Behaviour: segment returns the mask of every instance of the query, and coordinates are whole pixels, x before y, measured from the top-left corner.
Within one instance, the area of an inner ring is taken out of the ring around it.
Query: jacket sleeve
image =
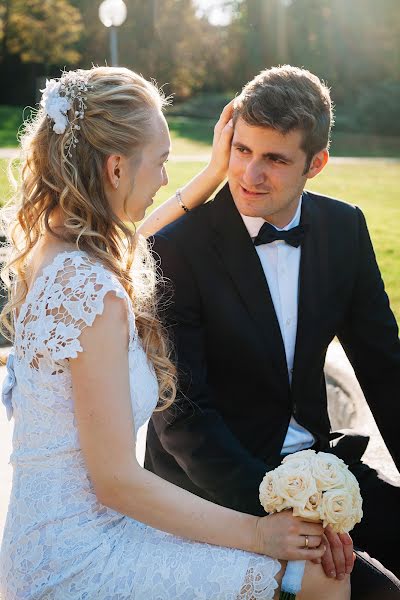
[[[214,392],[208,384],[205,333],[202,321],[201,296],[193,273],[181,250],[176,247],[174,242],[161,235],[156,235],[153,250],[160,261],[163,276],[171,283],[166,285],[169,290],[162,301],[161,315],[168,328],[174,344],[179,377],[179,388],[177,400],[169,409],[154,413],[152,418],[154,427],[164,450],[173,456],[180,467],[205,497],[221,505],[252,514],[265,514],[259,502],[259,486],[268,468],[264,463],[249,452],[231,431],[217,409],[214,400]]]
[[[364,216],[360,210],[356,207],[357,221],[356,236],[357,240],[356,275],[352,297],[348,312],[338,334],[340,340],[351,363],[384,440],[399,470],[400,468],[400,438],[399,434],[400,412],[400,344],[397,324],[391,309],[378,266]]]

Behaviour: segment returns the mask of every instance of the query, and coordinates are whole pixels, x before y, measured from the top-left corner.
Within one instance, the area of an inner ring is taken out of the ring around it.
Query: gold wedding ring
[[[304,549],[308,549],[309,545],[309,536],[307,535],[305,535]]]

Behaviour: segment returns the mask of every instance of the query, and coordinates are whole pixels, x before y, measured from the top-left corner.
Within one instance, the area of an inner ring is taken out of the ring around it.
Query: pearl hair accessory
[[[72,156],[72,151],[76,146],[78,142],[77,132],[81,129],[79,122],[84,118],[85,110],[87,107],[85,103],[87,91],[92,87],[87,83],[88,77],[88,72],[78,70],[63,73],[62,78],[46,80],[46,86],[42,91],[41,105],[49,119],[54,121],[53,130],[56,134],[63,135],[69,126],[69,134],[65,142],[65,156],[71,158]],[[68,116],[68,112],[74,106],[74,102],[76,107],[73,118],[71,122]]]

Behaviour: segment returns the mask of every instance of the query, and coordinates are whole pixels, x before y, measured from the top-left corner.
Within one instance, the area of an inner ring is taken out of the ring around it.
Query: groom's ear
[[[324,149],[314,155],[312,159],[309,170],[306,174],[307,179],[311,179],[321,172],[327,163],[329,158],[329,153],[327,149]]]

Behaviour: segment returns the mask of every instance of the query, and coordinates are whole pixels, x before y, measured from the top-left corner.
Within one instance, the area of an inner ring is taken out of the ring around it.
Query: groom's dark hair
[[[246,84],[241,93],[236,99],[233,118],[234,124],[240,116],[249,125],[274,128],[284,134],[294,130],[299,130],[303,132],[303,138],[301,147],[307,156],[307,160],[305,172],[308,171],[312,158],[317,152],[329,147],[330,141],[330,131],[333,124],[333,109],[329,89],[318,77],[307,70],[287,65],[264,70],[251,81]]]

